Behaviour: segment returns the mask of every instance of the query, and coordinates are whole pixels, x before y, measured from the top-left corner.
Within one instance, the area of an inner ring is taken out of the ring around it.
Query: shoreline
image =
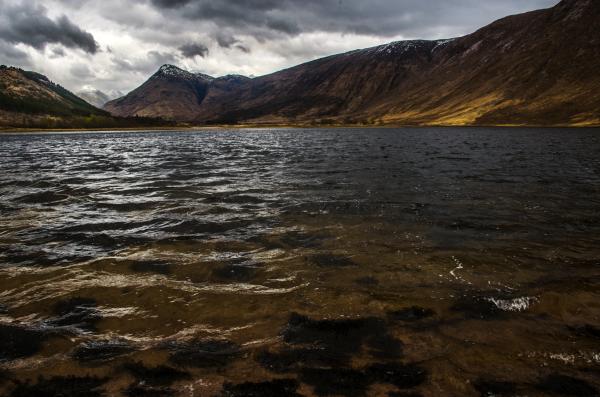
[[[193,126],[140,127],[120,128],[82,128],[60,129],[45,129],[0,127],[0,135],[32,134],[73,133],[102,132],[145,132],[178,131],[184,132],[193,131],[228,130],[284,129],[301,129],[308,130],[331,129],[414,129],[437,128],[444,129],[469,128],[523,129],[533,128],[538,129],[600,129],[600,125],[583,125],[579,124],[567,125],[518,125],[510,124],[488,125],[403,125],[399,124],[381,125],[336,125],[270,124],[239,124],[237,125]]]

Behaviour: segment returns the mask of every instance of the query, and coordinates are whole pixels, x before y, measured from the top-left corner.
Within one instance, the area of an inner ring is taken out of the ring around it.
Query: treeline
[[[93,106],[61,86],[52,82],[44,75],[1,65],[0,72],[10,71],[15,73],[4,73],[0,83],[0,127],[7,129],[14,128],[37,129],[96,129],[166,127],[175,126],[175,123],[161,119],[140,117],[127,118],[113,117],[110,113]],[[12,84],[25,86],[27,92],[26,96],[11,95],[6,88]],[[39,88],[39,92],[30,89],[27,80]]]
[[[6,120],[0,119],[0,126],[6,128],[43,129],[104,129],[129,128],[175,127],[176,123],[161,119],[140,117],[122,118],[105,115],[98,115],[76,116],[62,117],[38,115],[18,114]]]
[[[71,104],[72,107],[67,106],[63,103],[57,101],[44,98],[24,97],[23,98],[6,95],[4,92],[0,91],[0,109],[11,112],[28,114],[32,115],[39,114],[50,114],[58,116],[87,116],[91,114],[108,117],[109,113],[94,108],[85,102],[81,103],[76,102]]]

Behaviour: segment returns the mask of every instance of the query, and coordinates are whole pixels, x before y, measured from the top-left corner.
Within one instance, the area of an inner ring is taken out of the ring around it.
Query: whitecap
[[[531,306],[540,300],[536,297],[518,297],[520,298],[509,299],[505,299],[507,300],[492,298],[488,298],[488,300],[498,307],[500,310],[514,312],[520,312],[528,310]]]

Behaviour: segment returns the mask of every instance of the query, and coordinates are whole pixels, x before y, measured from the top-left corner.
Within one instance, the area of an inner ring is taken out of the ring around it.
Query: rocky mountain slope
[[[52,83],[48,78],[38,73],[26,71],[12,67],[0,66],[0,120],[7,121],[12,118],[35,117],[62,117],[100,115],[107,116],[108,113],[96,108],[57,84]]]
[[[467,36],[450,40],[430,41],[404,41],[324,58],[269,75],[251,79],[236,77],[225,80],[202,77],[176,70],[187,77],[165,78],[160,71],[141,87],[125,97],[108,104],[105,109],[119,115],[162,116],[198,124],[321,124],[476,125],[600,125],[600,0],[563,0],[554,7],[504,18]]]
[[[105,111],[97,108],[59,85],[52,82],[44,75],[12,67],[0,66],[0,127],[5,128],[21,127],[26,128],[93,128],[118,127],[151,126],[165,124],[162,120],[116,118]]]
[[[168,119],[182,121],[190,121],[194,119],[199,107],[207,94],[209,85],[214,78],[201,74],[196,74],[185,71],[172,65],[164,65],[146,82],[126,96],[107,103],[103,108],[116,116],[143,116],[154,117],[158,116]]]

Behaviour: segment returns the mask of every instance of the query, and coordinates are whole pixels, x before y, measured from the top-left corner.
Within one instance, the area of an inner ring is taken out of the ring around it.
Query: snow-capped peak
[[[381,46],[377,47],[376,52],[377,53],[397,54],[399,55],[404,53],[412,49],[416,49],[417,47],[423,43],[420,41],[413,41],[410,40],[406,41],[398,41],[394,42]]]
[[[166,64],[161,67],[155,75],[157,77],[164,77],[164,76],[190,80],[195,80],[200,79],[209,81],[214,79],[212,77],[201,73],[192,73],[170,64]]]
[[[161,66],[157,74],[165,75],[170,76],[182,76],[189,75],[190,73],[176,66],[168,64],[164,64],[166,65]]]
[[[436,43],[435,47],[432,50],[432,52],[436,51],[439,48],[445,46],[445,45],[450,43],[456,39],[453,38],[451,39],[447,39],[437,40]]]
[[[384,54],[400,56],[412,51],[423,50],[427,51],[431,50],[433,52],[438,48],[447,44],[455,39],[447,39],[445,40],[412,40],[398,41],[372,48],[376,54]]]

